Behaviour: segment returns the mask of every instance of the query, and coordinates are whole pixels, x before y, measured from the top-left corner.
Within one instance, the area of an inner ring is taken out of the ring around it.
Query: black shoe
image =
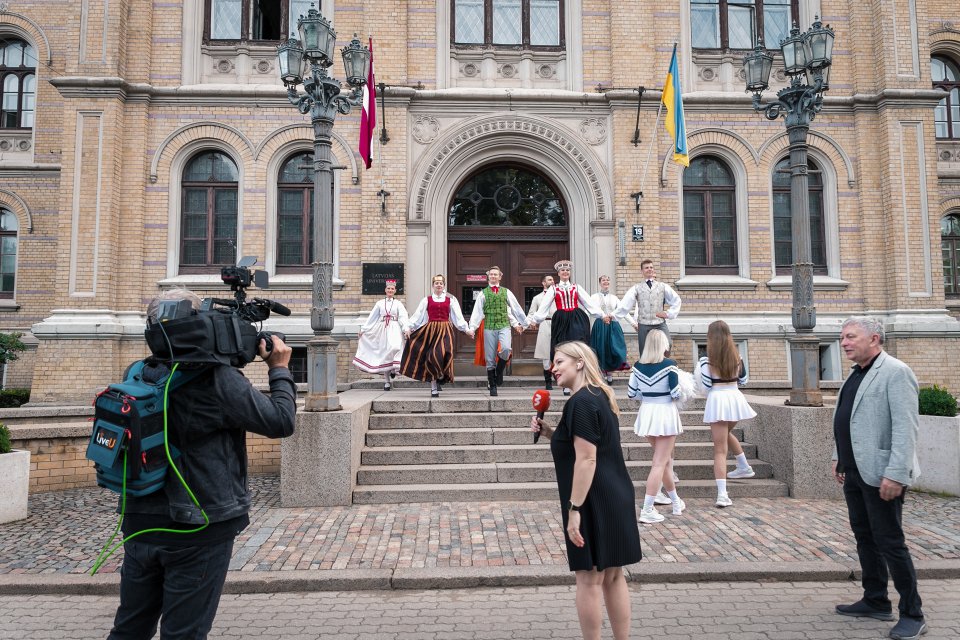
[[[895,640],[915,640],[927,632],[927,627],[923,618],[913,618],[901,616],[897,624],[890,631],[889,636]]]
[[[496,371],[492,369],[487,370],[487,378],[489,389],[489,393],[492,398],[498,396],[496,375]]]
[[[496,384],[503,387],[504,381],[504,372],[507,365],[507,361],[498,359],[495,370],[496,378]]]
[[[551,372],[546,369],[543,374],[544,377],[545,387],[546,390],[553,390],[553,376]]]
[[[397,373],[395,372],[391,372],[390,374],[390,378],[392,379],[396,378]]]
[[[391,389],[392,388],[390,383],[385,383],[384,386],[384,391],[390,391]]]
[[[895,618],[892,609],[883,610],[872,606],[863,600],[861,600],[849,605],[837,605],[835,610],[838,614],[855,617],[867,617],[884,621],[891,621]]]
[[[439,390],[431,390],[431,397],[434,398],[438,398],[439,396]]]
[[[442,391],[442,386],[438,381],[437,386],[437,392]]]

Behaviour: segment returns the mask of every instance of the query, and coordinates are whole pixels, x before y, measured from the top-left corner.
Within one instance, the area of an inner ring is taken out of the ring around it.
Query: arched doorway
[[[473,309],[475,295],[486,287],[486,270],[492,265],[499,265],[504,273],[503,284],[514,292],[525,311],[529,310],[531,299],[542,290],[541,281],[544,274],[554,274],[553,264],[560,259],[569,257],[569,233],[567,207],[559,190],[550,179],[531,167],[515,163],[494,163],[478,168],[458,185],[448,206],[447,226],[448,290],[460,300],[465,316],[468,320]],[[536,331],[528,331],[514,338],[513,372],[518,374],[526,363],[541,370],[534,358]],[[471,371],[475,343],[461,333],[456,334],[457,371]]]

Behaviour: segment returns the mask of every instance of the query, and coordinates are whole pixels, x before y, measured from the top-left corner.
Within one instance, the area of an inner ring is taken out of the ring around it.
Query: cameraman
[[[204,528],[205,518],[172,470],[163,490],[140,498],[128,497],[122,530],[125,537],[145,529],[201,530],[190,533],[146,532],[125,543],[120,586],[120,603],[109,639],[152,639],[160,620],[160,638],[206,638],[214,620],[236,537],[249,523],[250,496],[247,487],[246,431],[272,438],[288,437],[294,432],[296,387],[288,367],[292,350],[274,335],[272,352],[268,354],[262,339],[257,350],[269,368],[270,397],[255,389],[238,369],[225,365],[201,365],[208,370],[171,394],[168,407],[169,442],[181,452],[175,463],[210,521]],[[161,300],[189,300],[195,310],[200,308],[200,299],[191,292],[183,289],[166,291],[147,307],[148,323],[156,323]],[[170,372],[166,364],[153,360],[144,369],[145,380],[161,380]]]

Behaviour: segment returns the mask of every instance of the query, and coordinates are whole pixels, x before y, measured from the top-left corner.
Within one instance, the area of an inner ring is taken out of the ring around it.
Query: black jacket
[[[296,387],[288,368],[269,369],[270,396],[258,391],[237,368],[216,364],[208,371],[171,393],[168,409],[169,443],[180,451],[176,466],[213,524],[246,515],[251,504],[247,484],[246,431],[272,438],[288,437],[294,432]],[[202,525],[204,520],[199,508],[195,505],[174,472],[170,469],[164,490],[139,498],[127,497],[126,513],[167,516],[177,523]],[[163,364],[144,368],[144,378],[166,376],[167,370]]]

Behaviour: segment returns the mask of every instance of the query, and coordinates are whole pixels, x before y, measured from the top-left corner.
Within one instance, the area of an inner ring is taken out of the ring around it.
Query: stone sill
[[[814,290],[829,291],[844,291],[849,287],[850,283],[841,279],[827,276],[818,275],[814,275]],[[779,291],[787,291],[792,290],[792,276],[775,276],[765,283],[770,290]]]
[[[20,310],[20,305],[13,299],[0,299],[0,312],[14,312]]]
[[[695,276],[684,276],[675,282],[676,288],[682,290],[755,290],[759,283],[751,279],[737,276],[727,275],[699,275]]]

